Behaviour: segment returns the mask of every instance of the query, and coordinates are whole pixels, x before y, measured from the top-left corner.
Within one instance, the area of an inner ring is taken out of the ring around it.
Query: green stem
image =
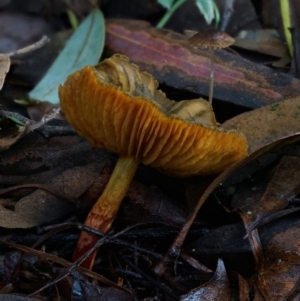
[[[186,0],[178,0],[166,13],[158,23],[156,26],[156,28],[163,28],[173,14]]]
[[[213,8],[214,8],[215,22],[215,28],[217,29],[219,27],[220,19],[220,15],[218,7],[215,2],[216,1],[212,0]]]
[[[290,29],[292,26],[291,13],[290,8],[290,4],[288,0],[280,0],[280,8],[282,21],[283,25],[284,33],[286,41],[291,57],[293,57],[294,51],[291,32],[290,33]]]

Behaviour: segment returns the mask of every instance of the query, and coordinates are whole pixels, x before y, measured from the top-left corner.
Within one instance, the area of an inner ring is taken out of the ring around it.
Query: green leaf
[[[207,24],[211,24],[215,16],[214,11],[214,5],[212,0],[196,0],[196,4],[200,12],[203,16],[205,19]]]
[[[24,126],[24,122],[23,122],[17,118],[13,116],[7,116],[6,118],[11,120],[12,121],[16,124],[22,126]]]
[[[164,8],[169,9],[171,8],[174,1],[175,0],[157,0],[158,3],[164,7]]]
[[[214,14],[215,24],[215,28],[218,28],[219,27],[220,19],[220,13],[218,7],[215,2],[216,1],[212,0],[212,2],[214,9]]]
[[[105,28],[104,17],[99,9],[95,9],[80,25],[68,41],[66,45],[44,76],[34,89],[28,94],[31,99],[42,101],[47,101],[53,104],[59,104],[58,90],[58,86],[64,82],[68,75],[82,68],[87,65],[94,65],[98,63],[103,50],[105,34]]]
[[[291,28],[293,27],[291,17],[290,7],[290,3],[289,2],[284,0],[280,0],[280,6],[281,18],[282,20],[284,33],[286,41],[287,44],[290,52],[290,55],[293,56],[294,54],[294,49],[293,45],[292,36],[290,29]]]
[[[79,23],[77,18],[73,11],[70,9],[66,9],[66,12],[68,16],[68,18],[72,28],[75,29],[79,28],[78,27],[78,23]]]

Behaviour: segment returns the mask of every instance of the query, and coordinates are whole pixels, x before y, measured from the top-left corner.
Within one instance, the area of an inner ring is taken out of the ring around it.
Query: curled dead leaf
[[[181,301],[200,300],[222,300],[227,301],[231,300],[230,295],[229,284],[225,268],[223,261],[219,258],[216,271],[213,277],[210,281],[199,287],[193,290],[180,298]]]
[[[0,90],[1,90],[4,83],[5,78],[7,73],[8,73],[10,66],[10,58],[9,56],[4,54],[0,54]]]

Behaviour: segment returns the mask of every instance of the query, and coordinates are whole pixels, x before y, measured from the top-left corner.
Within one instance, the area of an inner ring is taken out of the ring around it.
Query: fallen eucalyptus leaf
[[[248,144],[248,153],[250,154],[272,143],[289,136],[300,133],[300,97],[298,97],[278,102],[260,109],[259,109],[239,115],[225,122],[222,127],[229,129],[234,129],[242,133],[246,136]]]
[[[279,57],[283,57],[286,53],[287,48],[280,36],[277,30],[271,29],[260,29],[258,30],[244,30],[240,31],[238,35],[235,37],[235,41],[234,46],[245,49],[255,51],[269,55]]]
[[[140,66],[141,69],[152,74],[159,82],[178,89],[187,90],[200,95],[208,95],[208,87],[207,82],[210,71],[210,63],[209,52],[204,50],[196,50],[187,44],[187,37],[169,30],[164,30],[153,28],[146,22],[131,20],[111,19],[106,22],[106,48],[107,54],[120,53],[127,55],[131,61]],[[251,108],[256,108],[289,98],[298,96],[300,92],[300,81],[286,74],[276,73],[270,68],[248,61],[240,56],[224,51],[215,51],[215,83],[214,92],[215,98]]]
[[[48,101],[54,104],[59,104],[58,91],[58,86],[63,83],[69,74],[87,65],[94,65],[98,62],[101,55],[104,43],[104,19],[100,10],[95,9],[82,23],[70,38],[65,47],[54,62],[42,79],[33,90],[29,93],[29,97],[34,100],[44,101]]]
[[[300,192],[299,182],[300,172],[300,159],[297,157],[284,156],[275,168],[274,173],[271,179],[267,179],[268,183],[267,187],[261,197],[254,196],[253,198],[248,194],[247,198],[238,192],[234,196],[232,204],[233,208],[238,208],[245,213],[248,213],[249,219],[258,223],[260,219],[264,217],[266,214],[270,214],[283,209],[288,206],[290,200]]]
[[[6,228],[28,228],[52,222],[69,214],[74,210],[75,206],[73,204],[63,201],[54,195],[42,189],[39,189],[28,195],[22,198],[16,205],[14,211],[5,208],[0,205],[0,226]],[[56,176],[48,182],[48,185],[68,196],[77,198],[89,187],[103,167],[104,164],[102,160],[101,162],[95,162],[85,166],[75,167],[67,170]]]

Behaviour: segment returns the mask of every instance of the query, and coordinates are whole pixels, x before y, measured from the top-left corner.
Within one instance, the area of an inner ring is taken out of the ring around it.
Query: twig
[[[69,267],[67,273],[59,277],[48,283],[28,296],[29,297],[30,297],[39,293],[45,289],[57,283],[62,280],[66,277],[75,269],[79,269],[79,271],[86,270],[79,266],[84,261],[96,250],[107,241],[109,241],[116,238],[120,236],[126,232],[136,227],[138,227],[144,224],[145,223],[141,223],[131,226],[130,226],[119,232],[113,235],[111,234],[104,235],[104,234],[100,233],[104,236],[98,240],[94,246],[79,258],[72,264]],[[129,291],[122,287],[118,287],[121,289]],[[93,229],[88,227],[90,232],[90,230],[96,231]]]
[[[48,259],[46,260],[52,261],[56,263],[58,263],[65,267],[71,267],[75,265],[70,262],[55,255],[43,252],[29,247],[3,241],[0,241],[0,243],[4,244],[10,247],[14,248],[23,252],[38,256],[38,257]],[[96,273],[81,267],[77,266],[76,269],[86,276],[91,277],[104,283],[123,290],[128,291],[127,289],[119,286],[110,280]],[[53,280],[53,284],[56,284],[58,281]],[[45,288],[49,286],[49,282],[45,286]],[[68,272],[65,276],[65,277],[70,274]],[[34,293],[29,296],[36,294]]]
[[[144,278],[148,280],[167,294],[173,299],[175,300],[179,300],[178,296],[174,294],[173,290],[166,285],[167,284],[162,283],[162,281],[157,281],[155,280],[140,269],[130,261],[126,258],[122,256],[124,261],[131,267],[140,273]]]
[[[282,217],[300,210],[300,208],[287,208],[289,209],[282,210],[278,212],[275,212],[269,213],[266,215],[262,217],[261,216],[259,217],[250,224],[246,229],[246,233],[244,237],[242,238],[248,238],[249,235],[251,231],[272,221]]]
[[[76,131],[70,126],[52,126],[46,125],[44,122],[43,124],[39,123],[39,127],[35,126],[38,122],[35,121],[31,119],[27,118],[20,114],[15,112],[11,112],[3,110],[0,110],[0,117],[13,117],[18,119],[25,124],[29,122],[29,125],[34,125],[30,129],[36,130],[42,134],[45,138],[50,138],[56,136],[58,136],[77,135]],[[47,122],[49,121],[48,119]]]
[[[42,47],[50,41],[49,37],[45,35],[40,39],[40,40],[30,45],[15,51],[8,53],[7,53],[4,55],[11,56],[18,55],[26,53],[31,52],[38,49]]]

